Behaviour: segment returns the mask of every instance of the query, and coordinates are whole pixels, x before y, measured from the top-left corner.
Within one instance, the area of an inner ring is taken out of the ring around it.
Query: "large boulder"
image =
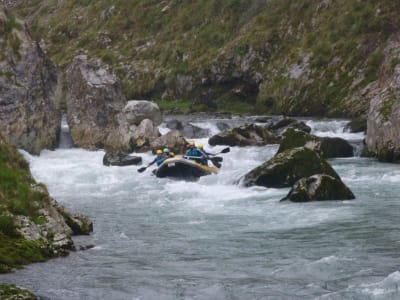
[[[55,68],[37,43],[33,41],[25,25],[6,12],[0,4],[0,43],[1,47],[0,60],[0,131],[6,141],[33,154],[39,154],[42,149],[54,149],[57,145],[57,136],[60,129],[61,119],[61,112],[59,104],[59,87],[57,73]],[[13,24],[7,26],[4,24]]]
[[[126,103],[126,99],[122,91],[122,87],[116,76],[107,65],[102,64],[100,60],[90,59],[85,55],[81,55],[74,58],[66,73],[66,84],[68,88],[66,100],[68,122],[71,134],[74,144],[80,147],[90,149],[102,148],[108,144],[111,144],[113,148],[126,148],[129,141],[128,134],[128,124],[122,124],[127,121],[120,114]]]
[[[150,143],[150,148],[154,151],[158,149],[162,149],[166,147],[176,154],[181,154],[185,153],[187,144],[187,142],[183,136],[179,131],[175,130],[171,130],[171,131],[154,140]]]
[[[248,186],[256,185],[275,188],[290,187],[299,179],[316,174],[326,174],[339,179],[338,175],[325,159],[321,157],[313,150],[303,147],[290,149],[278,154],[271,159],[247,173],[240,181],[243,185]]]
[[[276,135],[267,129],[261,127],[254,124],[247,124],[236,128],[225,130],[211,137],[208,142],[211,146],[217,145],[240,146],[259,146],[278,143],[278,139]]]
[[[123,113],[125,114],[126,119],[130,125],[138,125],[145,119],[150,119],[156,126],[161,124],[162,120],[162,115],[160,110],[157,104],[153,102],[145,100],[129,100],[123,109]]]
[[[287,196],[281,200],[289,200],[295,202],[322,201],[325,200],[350,200],[355,198],[355,197],[351,190],[338,178],[333,177],[325,174],[316,174],[307,178],[303,178],[297,181],[289,192]]]
[[[288,128],[283,134],[278,151],[280,153],[292,148],[301,147],[305,147],[311,149],[315,151],[320,155],[325,158],[342,157],[352,157],[354,153],[354,150],[350,143],[345,140],[340,138],[324,137],[318,137],[314,135],[309,134],[301,130],[296,129],[292,128]]]

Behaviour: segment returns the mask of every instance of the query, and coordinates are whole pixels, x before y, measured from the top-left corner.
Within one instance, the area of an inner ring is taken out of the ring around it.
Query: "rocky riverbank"
[[[45,186],[35,181],[30,173],[28,163],[17,151],[15,147],[5,144],[0,144],[0,273],[9,272],[26,264],[33,262],[45,261],[49,258],[66,255],[75,249],[72,238],[73,234],[89,234],[93,229],[92,223],[87,217],[69,212],[54,199],[50,196]]]

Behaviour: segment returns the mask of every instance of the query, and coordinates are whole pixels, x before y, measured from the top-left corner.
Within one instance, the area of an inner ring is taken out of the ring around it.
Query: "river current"
[[[118,167],[106,167],[102,165],[103,151],[92,152],[74,148],[66,148],[42,152],[40,156],[23,155],[29,160],[33,177],[47,185],[51,195],[70,210],[88,215],[95,222],[92,236],[75,238],[77,244],[95,244],[91,250],[73,252],[67,257],[30,265],[13,273],[0,276],[0,282],[13,283],[28,289],[44,299],[316,299],[400,299],[400,232],[399,228],[400,208],[400,170],[398,165],[381,163],[373,159],[356,157],[328,160],[356,196],[356,200],[303,203],[278,202],[287,194],[288,189],[269,189],[261,187],[244,188],[233,184],[237,179],[275,154],[278,145],[259,147],[232,147],[230,152],[222,155],[224,159],[220,174],[202,177],[198,182],[187,182],[153,177],[150,168],[141,174],[137,172],[138,166]],[[346,121],[338,120],[308,121],[314,134],[322,136],[339,136],[355,142],[362,140],[363,134],[342,133]],[[209,128],[212,134],[217,132],[216,121],[245,122],[238,118],[226,120],[196,120],[195,124],[204,128]],[[145,165],[152,159],[151,153],[144,153],[143,158]],[[208,151],[219,152],[224,146],[208,147]],[[195,140],[207,146],[207,139]]]

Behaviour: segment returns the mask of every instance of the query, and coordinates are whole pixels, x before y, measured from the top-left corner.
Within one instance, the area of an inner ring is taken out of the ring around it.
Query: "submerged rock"
[[[142,163],[142,158],[138,156],[131,156],[127,153],[123,151],[114,151],[110,152],[106,152],[106,153],[103,158],[103,165],[108,166],[120,166],[137,165]]]
[[[250,171],[241,179],[241,183],[246,186],[251,186],[256,185],[275,188],[290,187],[299,179],[317,174],[326,174],[338,179],[340,178],[339,176],[329,164],[326,160],[321,157],[313,150],[303,147],[290,149],[278,154],[260,166]]]
[[[280,201],[289,200],[295,202],[322,201],[325,200],[350,200],[355,198],[354,194],[351,191],[339,178],[335,178],[331,176],[324,174],[316,174],[307,178],[303,178],[297,181],[292,188],[286,197],[285,197]]]

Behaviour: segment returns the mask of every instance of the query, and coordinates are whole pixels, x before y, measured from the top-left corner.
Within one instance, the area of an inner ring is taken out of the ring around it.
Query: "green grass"
[[[33,35],[45,39],[48,45],[48,53],[60,67],[66,67],[76,53],[86,51],[91,56],[99,58],[115,67],[118,75],[123,82],[125,92],[130,99],[160,99],[166,89],[174,91],[177,74],[192,75],[195,86],[193,91],[181,94],[177,93],[171,96],[176,102],[160,104],[170,110],[181,99],[194,99],[201,93],[211,89],[215,91],[219,110],[254,111],[253,105],[238,105],[225,100],[230,89],[246,84],[245,79],[236,79],[229,84],[214,81],[209,85],[201,86],[201,79],[211,74],[215,65],[220,66],[227,76],[237,73],[239,67],[231,62],[258,54],[264,62],[255,61],[251,64],[250,77],[256,72],[263,75],[265,80],[257,96],[257,112],[316,115],[352,114],[345,110],[344,100],[379,77],[383,60],[383,49],[388,37],[398,29],[400,22],[397,13],[400,9],[400,2],[396,0],[334,1],[324,7],[320,1],[306,0],[274,0],[262,2],[258,1],[232,0],[177,1],[161,2],[146,0],[125,1],[119,0],[80,1],[66,0],[59,5],[54,3],[41,7],[38,1],[27,3],[16,9],[23,16],[32,16]],[[306,55],[309,55],[308,76],[290,80],[287,75],[293,65],[301,63]],[[352,80],[361,73],[364,79],[356,85],[352,85]],[[230,101],[249,103],[253,96],[247,97]],[[111,41],[105,47],[98,39],[105,36]],[[72,22],[71,18],[79,18],[80,22]]]
[[[191,101],[187,100],[170,101],[164,100],[160,100],[156,101],[157,104],[162,111],[172,111],[186,113],[190,111],[191,109]]]
[[[49,196],[46,192],[42,192],[32,189],[32,185],[37,185],[30,173],[27,161],[19,154],[14,146],[0,144],[0,272],[8,272],[15,268],[31,262],[43,261],[53,255],[48,246],[42,241],[29,241],[22,238],[18,232],[13,218],[17,215],[27,216],[37,224],[43,224],[47,221],[39,212],[40,208],[48,207],[50,202]]]

